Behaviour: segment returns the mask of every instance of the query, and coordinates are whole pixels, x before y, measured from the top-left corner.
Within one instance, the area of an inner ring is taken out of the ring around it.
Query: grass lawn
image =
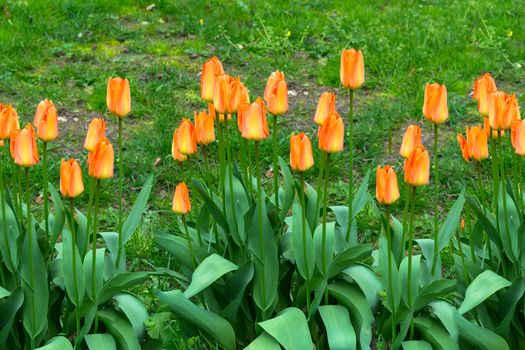
[[[106,112],[106,78],[117,74],[128,78],[131,83],[133,112],[124,120],[126,189],[126,203],[131,203],[148,174],[155,173],[157,180],[141,232],[127,246],[131,264],[143,266],[146,260],[158,265],[166,264],[166,257],[158,254],[149,236],[156,230],[178,231],[170,207],[174,186],[187,176],[173,161],[170,154],[172,134],[182,117],[193,118],[193,112],[205,108],[199,96],[200,65],[209,57],[217,54],[229,74],[240,76],[250,90],[251,98],[262,95],[267,77],[275,69],[284,70],[290,92],[290,110],[280,121],[279,153],[287,160],[290,132],[305,131],[313,137],[316,131],[312,121],[318,98],[323,91],[336,91],[338,110],[342,117],[348,114],[348,98],[339,81],[339,58],[342,47],[353,47],[363,49],[366,69],[366,84],[356,95],[355,142],[355,176],[359,179],[379,164],[393,164],[401,175],[402,160],[397,153],[405,127],[410,123],[419,122],[423,128],[423,142],[432,155],[432,127],[421,115],[425,82],[436,81],[447,85],[450,119],[441,129],[441,189],[439,199],[444,213],[464,186],[472,182],[474,171],[462,160],[456,140],[464,125],[481,122],[472,98],[473,80],[483,72],[490,72],[501,90],[516,94],[521,105],[525,105],[523,90],[525,83],[525,5],[522,1],[297,1],[175,1],[89,0],[51,1],[34,0],[30,1],[3,1],[0,7],[0,103],[13,103],[24,122],[32,121],[37,102],[46,97],[57,103],[60,119],[60,138],[51,147],[50,179],[58,186],[59,159],[73,156],[86,162],[87,155],[82,146],[89,119]],[[434,202],[432,185],[418,191],[416,236],[432,232]],[[333,202],[346,199],[347,156],[345,152],[333,157]],[[115,197],[118,181],[112,180],[104,184],[103,206],[112,206],[100,223],[109,230],[116,227],[118,207]],[[374,239],[380,229],[376,217],[365,210],[358,219],[362,239]],[[263,169],[270,170],[271,141],[263,142]],[[117,123],[112,119],[108,124],[110,140],[116,144]],[[390,126],[393,134],[393,155],[388,154],[387,137]],[[38,169],[31,173],[36,188],[40,188]],[[317,166],[310,173],[309,181],[315,184],[317,172]],[[395,213],[403,211],[403,204],[396,204]],[[201,165],[194,163],[194,171],[202,171]],[[271,186],[271,177],[264,182]]]

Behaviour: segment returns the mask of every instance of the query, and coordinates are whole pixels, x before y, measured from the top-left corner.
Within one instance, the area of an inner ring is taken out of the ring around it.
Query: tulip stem
[[[414,216],[415,200],[416,187],[410,185],[411,190],[410,193],[410,201],[411,205],[410,212],[409,233],[408,252],[408,261],[407,292],[408,302],[410,309],[412,306],[412,295],[411,291],[412,267],[413,245]],[[414,325],[412,319],[410,327],[410,338],[413,338],[414,330]]]
[[[326,161],[325,168],[325,175],[323,187],[323,209],[322,232],[322,272],[325,276],[327,272],[326,251],[326,231],[327,203],[329,194],[328,191],[329,170],[330,158],[330,153],[327,153],[325,160]],[[324,296],[326,305],[328,302],[328,289],[325,289],[325,294]]]
[[[225,159],[224,140],[223,129],[222,124],[220,120],[220,115],[217,119],[218,138],[219,158],[220,165],[219,169],[220,173],[220,189],[222,196],[223,208],[223,212],[226,213],[225,190]]]
[[[410,204],[411,186],[407,184],[406,186],[405,203],[403,219],[402,225],[403,231],[402,230],[401,249],[398,264],[399,262],[400,264],[403,259],[405,251],[406,245],[406,241],[408,229],[407,227]]]
[[[255,140],[255,163],[256,167],[257,189],[257,196],[258,224],[259,234],[260,256],[260,260],[262,264],[261,273],[261,285],[262,289],[261,291],[263,303],[266,303],[266,283],[264,263],[265,259],[264,260],[265,252],[264,248],[263,229],[263,225],[262,216],[263,214],[262,207],[264,203],[262,196],[261,184],[261,180],[259,146],[259,142]],[[262,320],[266,320],[266,308],[262,310]]]
[[[315,214],[315,224],[317,224],[319,216],[320,205],[321,199],[322,186],[324,178],[324,170],[326,159],[326,154],[328,153],[322,152],[321,153],[321,159],[318,178],[317,181],[317,190],[316,188],[317,196]]]
[[[476,161],[477,174],[478,180],[479,193],[484,215],[486,215],[485,198],[482,175],[481,165],[481,161]],[[487,234],[485,237],[489,248],[489,257],[491,254],[491,244],[490,239]],[[473,241],[474,240],[470,239],[473,260],[474,264],[476,261],[473,247]],[[485,259],[485,255],[483,255],[482,259],[483,263]]]
[[[277,156],[278,156],[278,151],[277,147],[278,143],[277,140],[278,136],[277,129],[277,115],[273,115],[273,127],[272,131],[273,133],[272,137],[273,145],[273,183],[274,187],[275,205],[276,211],[279,217],[279,172]]]
[[[6,248],[7,258],[10,265],[12,262],[9,242],[8,229],[6,217],[6,207],[5,207],[7,203],[6,196],[4,178],[4,169],[3,164],[0,168],[0,183],[1,209],[2,215],[3,233],[4,243]],[[7,263],[6,266],[7,268]]]
[[[434,255],[433,262],[431,270],[431,274],[434,275],[436,270],[439,255],[438,236],[439,210],[439,165],[438,132],[439,128],[438,124],[434,124],[434,142],[433,144],[434,148],[435,178],[435,185],[434,208]]]
[[[503,131],[499,131],[499,144],[500,156],[499,160],[500,160],[501,183],[502,201],[504,213],[505,229],[506,233],[506,237],[508,241],[509,246],[511,246],[510,232],[508,219],[507,204],[506,199],[507,195],[504,172],[504,164],[503,141],[502,143],[503,135]]]
[[[22,177],[21,168],[15,164],[14,164],[16,169],[17,183],[17,197],[16,201],[18,204],[18,212],[19,218],[23,216],[22,203],[23,200],[22,195],[23,188],[22,185]]]
[[[306,309],[308,314],[310,307],[310,282],[307,249],[306,237],[307,233],[306,226],[307,225],[306,220],[306,212],[305,193],[305,189],[304,172],[301,171],[300,175],[301,185],[300,197],[302,213],[302,224],[303,246],[303,254],[305,263],[306,285]]]
[[[30,297],[31,319],[31,349],[33,349],[36,335],[36,317],[35,294],[34,267],[33,258],[33,243],[31,215],[31,200],[29,180],[29,168],[25,166],[25,176],[27,215],[27,229],[28,251],[29,266],[30,282]]]
[[[240,160],[243,173],[244,182],[245,182],[246,189],[249,193],[250,187],[247,170],[246,156],[245,151],[246,153],[246,140],[243,138],[241,133],[238,133],[238,141],[239,147],[243,147],[242,148],[239,153],[240,153]]]
[[[226,138],[225,136],[227,154],[228,170],[228,178],[230,197],[230,207],[232,214],[233,220],[233,224],[235,227],[236,232],[237,230],[237,218],[235,204],[235,198],[233,186],[233,162],[231,152],[231,145],[230,132],[228,126],[228,122],[226,119],[225,124],[225,132]],[[203,243],[199,242],[201,245]],[[200,240],[200,233],[199,238]]]
[[[204,144],[203,151],[204,163],[206,175],[206,179],[208,188],[208,192],[211,198],[213,199],[212,183],[212,180],[210,176],[210,172],[208,154],[208,147]],[[213,228],[213,232],[215,237],[217,252],[218,250],[219,244],[219,240],[217,226],[216,221],[215,221],[212,216]],[[211,238],[211,232],[210,234],[209,243],[208,247],[208,251],[211,244],[212,239]]]
[[[74,292],[76,311],[76,332],[77,336],[76,345],[79,341],[78,336],[80,332],[80,303],[77,283],[76,264],[76,237],[74,213],[74,199],[72,196],[70,199],[70,212],[71,218],[70,223],[70,227],[72,239],[71,243],[72,247],[72,263],[74,288]]]
[[[353,120],[354,98],[354,91],[351,89],[349,89],[349,98],[350,102],[349,111],[349,170],[348,177],[349,175],[348,194],[348,223],[346,235],[346,242],[350,241],[351,230],[353,218]]]
[[[458,244],[458,248],[459,252],[463,267],[463,271],[465,280],[465,283],[468,285],[470,283],[468,274],[467,270],[464,256],[462,246],[460,234],[461,229],[456,231],[456,236]]]
[[[186,219],[186,215],[183,214],[182,216],[182,220],[185,232],[186,238],[188,242],[188,249],[191,256],[193,270],[195,270],[197,265],[196,260],[193,249],[192,240],[189,234],[189,231],[187,225]]]
[[[519,155],[518,160],[518,164],[519,184],[519,202],[521,206],[521,211],[522,215],[524,215],[525,207],[524,209],[523,189],[523,184],[522,167],[523,169],[522,161],[523,157]]]
[[[253,198],[253,191],[252,174],[252,170],[249,164],[246,165],[247,175],[247,186],[250,197]],[[251,158],[251,146],[247,139],[243,138],[242,138],[242,134],[240,134],[243,142],[244,150],[246,150],[246,157],[249,161]]]
[[[97,237],[98,215],[99,204],[100,184],[100,180],[95,179],[95,200],[93,218],[92,246],[92,268],[91,272],[92,292],[92,298],[94,302],[95,308],[95,318],[94,333],[97,333],[98,327],[98,308],[97,301],[96,278],[96,253]]]
[[[389,292],[391,300],[392,316],[391,314],[392,338],[392,343],[394,342],[396,337],[395,306],[395,302],[393,285],[392,272],[392,253],[393,255],[392,246],[392,241],[390,223],[390,212],[388,204],[386,207],[386,220],[387,218],[386,227],[386,236],[388,244],[388,282]]]
[[[123,244],[123,234],[122,230],[123,222],[123,179],[124,175],[123,166],[123,159],[122,138],[123,118],[118,116],[118,137],[119,159],[119,206],[118,229],[118,251],[116,261],[116,265],[117,271],[119,270],[120,262],[122,256]]]
[[[42,165],[43,183],[43,193],[44,215],[44,219],[45,233],[46,239],[50,240],[49,239],[49,214],[48,191],[48,185],[47,162],[47,146],[48,142],[44,141],[43,144],[43,161]]]
[[[96,180],[92,177],[90,177],[90,189],[88,205],[87,214],[87,224],[85,240],[84,245],[84,255],[87,254],[88,250],[89,238],[90,227],[92,218],[93,202],[94,195],[95,191],[95,184]]]
[[[493,138],[493,130],[494,129],[490,128],[490,134],[492,157],[493,179],[494,200],[493,202],[494,206],[494,210],[496,218],[497,231],[500,232],[499,217],[498,205],[499,199],[499,181],[498,158],[498,153],[496,145],[496,141]],[[497,136],[499,136],[499,131]]]

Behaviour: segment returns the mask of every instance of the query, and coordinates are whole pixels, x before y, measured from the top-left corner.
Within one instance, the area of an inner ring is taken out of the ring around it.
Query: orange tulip
[[[328,153],[334,153],[341,152],[344,147],[344,125],[343,121],[339,116],[337,112],[333,112],[325,121],[325,123],[319,127],[318,134],[318,145],[319,149],[324,151]]]
[[[205,111],[202,111],[198,113],[200,114],[194,113],[194,115],[196,138],[198,144],[206,145],[211,143],[215,141],[214,124],[214,116],[210,114]]]
[[[489,100],[489,123],[493,130],[501,130],[510,128],[512,121],[521,119],[520,115],[519,106],[517,101],[514,95],[509,95],[503,92],[499,91],[492,94]]]
[[[356,50],[352,48],[347,50],[343,49],[342,52],[340,62],[340,79],[343,87],[348,88],[353,90],[358,88],[362,86],[365,81],[365,77],[364,62],[363,55],[361,50],[356,51]]]
[[[423,114],[425,118],[435,124],[439,124],[443,123],[448,120],[447,90],[445,85],[442,85],[438,83],[429,84],[427,83],[425,87],[424,101],[423,110]]]
[[[175,130],[173,135],[172,146],[172,156],[173,158],[181,163],[187,160],[187,156],[181,153],[179,150],[177,138],[177,130]]]
[[[397,176],[395,170],[388,165],[384,167],[378,166],[376,172],[376,198],[379,203],[388,205],[392,204],[398,200],[400,196],[398,185],[398,181]]]
[[[403,139],[401,147],[399,153],[403,158],[408,158],[412,150],[416,147],[421,143],[421,128],[417,125],[410,125],[406,130]]]
[[[247,103],[249,104],[250,103],[249,90],[245,87],[243,83],[241,81],[240,86],[240,92],[239,105]]]
[[[286,82],[285,77],[283,72],[276,70],[278,71],[273,72],[268,79],[264,93],[264,99],[268,105],[268,110],[271,114],[276,115],[281,115],[287,112],[288,108],[288,91]]]
[[[468,143],[467,141],[462,134],[458,134],[457,136],[457,140],[461,150],[463,159],[467,162],[471,161],[470,160],[470,156]]]
[[[427,185],[429,182],[430,158],[428,153],[422,144],[420,144],[415,148],[413,149],[409,157],[405,160],[404,167],[404,178],[405,182],[413,186],[418,186]]]
[[[34,124],[37,130],[37,135],[41,140],[45,142],[49,142],[55,140],[58,136],[58,120],[57,111],[55,106],[51,100],[45,99],[38,104],[34,119]]]
[[[310,169],[314,164],[314,160],[312,152],[312,147],[311,142],[308,136],[303,132],[298,134],[292,133],[290,140],[290,162],[291,168],[295,171],[299,171],[304,172]]]
[[[318,103],[316,111],[314,118],[314,122],[318,125],[322,125],[328,117],[330,115],[335,112],[335,106],[336,98],[334,92],[324,92],[320,97]]]
[[[214,102],[214,92],[215,82],[217,77],[224,74],[224,70],[222,65],[218,58],[214,56],[206,61],[202,66],[202,70],[200,84],[201,94],[201,98],[208,102]]]
[[[268,125],[266,117],[266,108],[262,99],[259,96],[253,103],[247,106],[246,104],[241,106],[240,108],[242,112],[241,120],[242,122],[242,137],[246,139],[257,141],[263,140],[269,136],[269,132]]]
[[[104,137],[98,142],[93,151],[89,153],[88,160],[88,171],[89,175],[97,179],[108,179],[113,177],[114,167],[114,150],[112,145],[106,137]]]
[[[27,167],[35,165],[39,162],[38,149],[37,150],[36,135],[33,127],[29,122],[25,127],[25,128],[19,131],[17,130],[13,131],[13,135],[16,139],[14,141],[12,154],[16,164],[22,166]]]
[[[483,129],[488,137],[491,129],[488,117],[484,117],[484,125]],[[492,130],[492,133],[491,138],[496,139],[499,137],[499,133],[501,133],[497,130]],[[502,137],[505,133],[502,129],[501,132]]]
[[[0,104],[0,140],[6,139],[10,137],[11,131],[19,129],[19,122],[18,115],[15,109],[10,105],[4,105]]]
[[[131,109],[131,102],[130,87],[128,79],[124,79],[120,77],[110,78],[109,77],[107,87],[107,94],[106,98],[108,110],[119,117],[123,117],[130,113]]]
[[[3,147],[4,145],[4,141],[0,139],[0,147]]]
[[[517,120],[512,123],[512,134],[511,138],[512,140],[512,144],[514,148],[516,153],[521,156],[525,156],[525,120],[524,120],[519,121]]]
[[[191,205],[190,201],[188,188],[184,182],[180,182],[176,187],[173,198],[172,205],[172,211],[178,214],[182,214],[183,215],[188,214],[191,210]]]
[[[82,179],[82,172],[81,168],[79,164],[76,160],[72,159],[66,161],[62,159],[60,166],[60,190],[63,196],[73,198],[78,196],[84,191],[84,187]]]
[[[213,102],[216,111],[221,114],[227,114],[236,113],[240,103],[246,100],[248,92],[244,85],[240,82],[240,78],[233,78],[226,74],[224,74],[216,78],[215,85]],[[220,121],[224,121],[224,115]],[[228,116],[228,120],[232,117]]]
[[[469,153],[470,157],[478,161],[488,158],[488,144],[487,135],[481,126],[474,126],[472,127],[467,127],[466,131],[467,135],[467,141],[469,149]]]
[[[180,152],[186,155],[191,155],[197,151],[197,137],[195,127],[193,123],[189,119],[183,118],[179,126],[176,131],[177,137],[178,148]]]
[[[489,73],[486,73],[475,80],[474,89],[473,95],[474,99],[478,101],[478,110],[484,117],[488,117],[489,105],[489,99],[492,93],[498,91],[494,80]]]
[[[94,118],[90,122],[85,140],[84,147],[87,151],[92,152],[99,140],[105,137],[105,120],[102,118]]]
[[[12,130],[9,138],[10,142],[10,154],[14,161],[15,158],[15,149],[16,139],[21,130],[17,129],[14,129],[16,130]]]

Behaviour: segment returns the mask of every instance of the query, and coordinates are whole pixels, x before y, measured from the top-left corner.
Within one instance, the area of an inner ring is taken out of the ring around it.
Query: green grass
[[[432,149],[432,129],[421,114],[425,82],[437,81],[446,84],[449,92],[450,121],[441,128],[441,189],[439,197],[442,212],[446,211],[463,186],[471,183],[475,172],[462,161],[455,139],[467,124],[481,122],[471,96],[473,80],[487,70],[495,77],[498,87],[517,94],[521,105],[525,105],[522,92],[525,85],[525,7],[510,1],[306,1],[299,4],[294,1],[156,1],[153,8],[148,7],[153,1],[35,1],[3,1],[0,19],[0,103],[13,103],[24,121],[31,121],[38,101],[47,97],[57,104],[60,116],[67,119],[60,123],[60,138],[51,147],[50,179],[58,186],[58,160],[63,157],[78,157],[85,166],[87,155],[82,148],[83,138],[90,118],[106,113],[105,94],[107,77],[118,74],[131,79],[133,113],[124,120],[125,143],[126,203],[131,204],[147,175],[153,172],[157,178],[146,218],[140,232],[145,238],[134,238],[128,250],[133,266],[143,266],[141,261],[163,264],[166,258],[148,240],[154,230],[176,231],[176,221],[169,208],[175,184],[187,177],[170,157],[172,133],[182,117],[193,117],[193,111],[206,107],[199,98],[199,75],[201,64],[212,55],[218,55],[228,73],[241,76],[253,97],[262,94],[267,76],[276,68],[284,71],[291,91],[289,112],[280,119],[280,153],[286,160],[288,152],[288,135],[293,131],[304,130],[314,137],[315,129],[312,120],[318,97],[325,89],[337,92],[339,114],[346,117],[348,110],[347,94],[339,84],[339,57],[342,47],[355,47],[364,50],[367,84],[356,93],[355,149],[357,159],[354,171],[358,179],[379,164],[393,164],[402,180],[402,161],[397,152],[405,127],[412,122],[422,123],[425,147]],[[433,220],[433,186],[418,189],[416,235],[430,234]],[[343,201],[346,195],[347,152],[333,157],[332,203]],[[118,181],[104,182],[103,206],[110,208],[102,219],[104,229],[115,229],[118,210],[114,195]],[[378,236],[379,224],[373,210],[366,210],[359,219],[361,236],[370,240]],[[387,153],[387,135],[390,125],[393,129],[394,156]],[[270,141],[263,144],[265,170],[270,168]],[[31,173],[35,191],[39,190],[40,170],[36,167]],[[116,144],[116,121],[108,122],[109,138]],[[316,182],[316,166],[310,173],[310,182]],[[403,205],[401,200],[394,213],[401,216]],[[483,164],[488,174],[490,164]]]

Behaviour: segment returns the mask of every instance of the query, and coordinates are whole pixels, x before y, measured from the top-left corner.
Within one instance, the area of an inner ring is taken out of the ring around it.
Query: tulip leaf
[[[217,254],[212,254],[203,260],[196,268],[192,275],[192,280],[188,288],[183,294],[189,299],[203,290],[227,273],[238,269],[237,265],[224,258]]]
[[[504,251],[511,261],[515,261],[519,256],[519,244],[518,229],[520,225],[520,215],[518,212],[514,202],[508,192],[507,192],[503,182],[499,185],[498,200],[498,210],[499,226],[501,233],[500,235],[502,240]],[[504,195],[505,196],[506,208],[503,204]]]
[[[62,231],[65,224],[65,211],[63,203],[61,198],[59,194],[51,183],[48,183],[48,189],[53,203],[55,212],[52,222],[53,224],[49,227],[51,235],[50,245],[53,247],[57,240],[58,236]]]
[[[403,348],[403,350],[432,350],[432,348],[431,344],[426,341],[422,340],[415,340],[411,341],[406,341],[401,344]]]
[[[370,307],[371,308],[375,308],[379,299],[379,293],[382,288],[381,282],[376,274],[368,265],[358,263],[357,262],[343,271],[344,276],[347,276],[358,285],[365,296]],[[400,285],[397,290],[394,288],[397,299],[397,303],[399,303],[400,295]],[[393,286],[397,286],[395,282]]]
[[[435,320],[427,316],[420,317],[416,317],[413,322],[415,327],[422,333],[423,339],[427,341],[433,345],[433,349],[440,350],[459,350],[457,343],[453,340],[443,327]]]
[[[306,188],[305,191],[306,213],[309,226],[311,229],[317,225],[319,215],[318,211],[316,214],[316,208],[318,196],[316,190],[307,183],[305,183]]]
[[[509,350],[509,346],[505,340],[498,334],[489,329],[478,326],[465,318],[458,313],[456,313],[456,322],[458,327],[460,338],[474,346],[474,348],[482,350],[492,350],[496,349],[501,350]]]
[[[134,204],[131,209],[130,213],[124,222],[122,228],[122,247],[118,248],[122,249],[124,244],[130,239],[133,233],[137,228],[140,223],[143,213],[145,209],[152,189],[153,183],[153,175],[150,175],[147,179],[143,185],[141,190]]]
[[[107,332],[111,334],[116,341],[118,349],[127,350],[140,350],[141,347],[133,329],[129,322],[120,314],[114,310],[106,309],[98,311],[98,316],[101,322],[105,325]]]
[[[155,232],[153,238],[154,242],[163,249],[164,249],[176,258],[178,262],[184,269],[189,271],[193,269],[192,264],[192,258],[188,248],[188,243],[186,239],[182,237],[168,234],[161,232]],[[202,261],[208,254],[207,250],[197,245],[193,245],[193,252],[195,255],[197,261]]]
[[[15,215],[10,205],[9,205],[0,198],[0,205],[3,204],[5,205],[5,209],[6,225],[8,231],[7,236],[7,243],[4,234],[0,238],[0,249],[3,265],[4,263],[9,271],[14,272],[17,267],[18,256],[17,241],[20,235],[19,228]],[[4,224],[2,220],[4,216],[0,215],[0,228],[3,233]]]
[[[511,282],[490,270],[486,270],[476,277],[467,288],[465,295],[465,299],[458,310],[461,315],[467,312],[478,305],[500,289],[510,286]]]
[[[456,289],[456,280],[449,280],[443,279],[439,280],[433,281],[426,285],[417,295],[414,302],[414,311],[417,311],[428,305],[431,301],[435,300],[441,296],[454,292]]]
[[[280,312],[277,316],[271,319],[258,323],[258,325],[274,338],[287,350],[297,350],[312,349],[313,345],[310,334],[306,318],[303,312],[297,308],[293,307],[289,307]]]
[[[319,312],[324,323],[327,334],[328,343],[331,350],[347,350],[356,349],[356,337],[355,332],[351,323],[348,311],[344,306],[338,305],[324,305],[319,307]]]
[[[97,350],[101,349],[108,350],[117,350],[115,340],[111,334],[89,334],[84,337],[89,350]]]
[[[392,311],[392,304],[397,311],[399,306],[401,300],[402,288],[399,270],[395,261],[393,252],[389,253],[387,240],[384,234],[379,237],[379,248],[377,251],[377,270],[381,276],[381,280],[379,283],[379,289],[375,292],[378,293],[381,288],[387,292],[387,298],[385,306],[388,310]],[[393,291],[390,292],[388,262],[388,254],[391,254],[391,265],[392,287]],[[369,293],[365,292],[365,296],[370,299]],[[375,296],[377,301],[378,296]]]
[[[405,303],[410,306],[414,306],[414,300],[417,295],[419,291],[420,272],[421,260],[421,255],[413,255],[412,260],[411,287],[410,286],[411,291],[410,300],[408,298],[408,257],[405,257],[401,263],[399,271],[399,274],[402,286],[407,286],[402,288],[402,297]]]
[[[449,211],[445,220],[439,231],[438,236],[438,251],[442,251],[448,244],[450,240],[459,227],[459,222],[460,218],[463,208],[465,200],[465,190],[463,190]]]
[[[73,241],[70,231],[64,230],[62,234],[62,265],[65,287],[69,298],[75,306],[79,307],[84,298],[85,288],[85,282],[84,271],[81,257],[76,245]]]
[[[193,189],[197,191],[213,217],[218,225],[219,225],[227,232],[229,232],[228,224],[223,212],[219,208],[215,202],[210,196],[207,189],[201,180],[193,179]]]
[[[11,328],[15,320],[16,315],[18,312],[24,301],[24,295],[23,291],[21,287],[17,287],[10,295],[0,306],[0,348],[6,348],[6,342],[11,331]]]
[[[343,251],[336,255],[329,267],[328,272],[329,279],[335,276],[356,262],[365,258],[369,257],[373,249],[373,244],[359,244],[354,246],[345,248]]]
[[[228,225],[231,229],[230,233],[233,239],[238,246],[243,246],[246,240],[246,235],[244,217],[249,208],[249,204],[245,189],[239,179],[232,175],[232,183],[233,193],[231,192],[229,180],[230,176],[228,165],[226,169],[227,178],[225,182],[225,201],[226,217],[228,221]],[[233,203],[233,209],[232,206],[232,201]]]
[[[103,284],[104,270],[104,264],[105,248],[98,248],[95,253],[96,255],[95,278],[95,293],[99,293],[102,288]],[[86,291],[89,297],[94,300],[92,280],[92,250],[89,250],[84,259],[84,264],[83,262],[85,281]]]
[[[128,293],[121,293],[114,296],[113,299],[117,302],[117,306],[126,316],[131,324],[137,338],[141,339],[145,336],[146,327],[145,323],[149,317],[146,307],[142,301],[133,295]]]
[[[333,258],[333,250],[335,230],[335,222],[326,223],[325,234],[325,244],[323,245],[323,224],[319,224],[316,229],[314,233],[314,243],[316,255],[316,263],[318,268],[323,274],[323,275],[327,274],[328,268],[332,262]],[[323,252],[323,248],[324,246],[324,255]]]
[[[269,350],[281,350],[281,347],[277,341],[270,335],[266,332],[263,331],[258,337],[247,346],[244,350],[262,350],[260,349]]]
[[[293,208],[292,237],[293,250],[297,268],[303,278],[308,279],[312,277],[315,270],[315,259],[316,259],[311,231],[305,217],[303,217],[301,205],[294,203]]]
[[[292,206],[295,195],[295,189],[294,180],[287,163],[280,157],[278,157],[279,166],[281,170],[282,175],[284,179],[284,187],[282,192],[282,196],[280,196],[280,213],[281,221],[287,216],[291,206]],[[276,173],[275,176],[279,176]]]
[[[73,350],[73,347],[68,339],[62,336],[56,336],[48,341],[45,345],[34,350]]]
[[[446,301],[437,299],[428,304],[432,309],[434,316],[436,316],[447,330],[452,339],[457,342],[458,341],[459,331],[457,321],[458,312],[456,308]]]
[[[104,303],[112,298],[119,293],[125,290],[135,286],[144,282],[147,278],[149,276],[156,273],[150,272],[125,272],[117,275],[105,283],[98,294],[97,301],[99,305]]]

